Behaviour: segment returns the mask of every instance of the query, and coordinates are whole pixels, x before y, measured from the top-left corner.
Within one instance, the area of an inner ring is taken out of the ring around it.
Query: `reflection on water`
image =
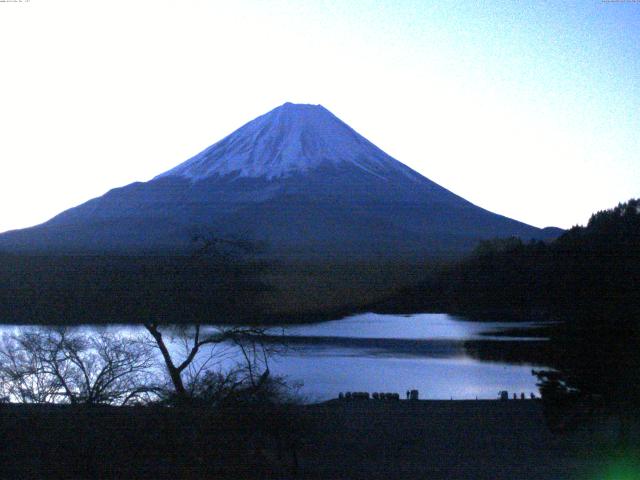
[[[338,393],[347,391],[392,392],[402,393],[411,389],[419,389],[421,398],[442,399],[450,399],[497,398],[498,391],[504,389],[520,392],[532,392],[537,390],[529,367],[504,364],[479,362],[467,357],[434,358],[430,357],[373,357],[352,351],[347,354],[338,351],[336,355],[308,356],[303,353],[294,357],[280,357],[273,365],[274,372],[287,375],[291,378],[304,378],[304,386],[302,393],[307,395],[310,401],[337,397]]]
[[[407,390],[419,389],[421,398],[450,399],[496,398],[500,389],[512,392],[537,392],[536,381],[530,370],[543,364],[545,340],[525,334],[527,330],[541,325],[536,323],[475,322],[445,314],[383,315],[367,313],[329,322],[273,328],[269,331],[275,337],[284,334],[288,347],[271,360],[271,373],[287,376],[290,380],[304,382],[300,393],[310,401],[323,400],[337,397],[339,392],[354,391],[373,391],[397,392],[403,395]],[[129,334],[143,333],[142,326],[107,326],[112,331]],[[516,336],[503,336],[500,332],[512,332],[516,326],[521,333]],[[230,364],[236,360],[231,356],[223,361]],[[84,330],[104,327],[82,326]],[[17,327],[1,327],[4,332]]]
[[[501,331],[514,329],[514,324],[523,329],[531,328],[541,325],[535,322],[522,322],[517,324],[506,322],[476,322],[467,320],[462,317],[444,314],[389,315],[370,313],[365,313],[343,319],[307,325],[290,326],[284,329],[286,335],[297,336],[322,337],[372,338],[383,339],[404,339],[411,340],[428,339],[432,340],[441,339],[466,340],[481,339],[494,339],[498,340],[504,338],[490,335]],[[523,341],[535,337],[522,337]]]
[[[516,328],[522,332],[539,327],[540,323],[475,322],[445,314],[385,315],[367,313],[340,320],[285,328],[283,331],[290,349],[273,362],[273,371],[305,382],[302,393],[308,395],[310,400],[335,398],[341,391],[389,391],[401,393],[411,389],[419,389],[421,398],[450,399],[497,398],[498,391],[537,393],[536,380],[531,374],[531,369],[539,364],[534,353],[540,350],[546,340],[521,333],[516,337],[497,335],[501,332],[512,331]]]

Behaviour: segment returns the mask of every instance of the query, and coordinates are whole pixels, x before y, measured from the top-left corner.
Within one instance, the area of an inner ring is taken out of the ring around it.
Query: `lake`
[[[339,392],[356,391],[379,392],[398,392],[402,398],[407,390],[418,389],[422,399],[496,399],[500,390],[538,394],[536,379],[530,371],[541,366],[529,352],[535,352],[544,346],[547,340],[533,335],[533,331],[540,323],[477,322],[447,314],[425,314],[399,315],[364,313],[338,320],[309,324],[276,327],[270,330],[275,335],[284,335],[288,347],[270,359],[270,369],[273,374],[286,376],[292,382],[303,382],[299,392],[309,403],[338,397]],[[138,326],[108,326],[110,331],[135,333],[144,329]],[[93,330],[106,327],[81,326],[76,328]],[[16,327],[4,326],[1,330],[8,331]],[[234,361],[232,355],[225,360],[228,364]]]
[[[520,333],[516,336],[504,336],[499,334],[516,329],[523,332],[541,325],[537,323],[476,322],[446,314],[386,315],[366,313],[339,320],[284,328],[285,335],[290,336],[291,349],[273,360],[272,369],[275,373],[304,381],[301,391],[310,401],[334,398],[345,391],[398,392],[402,397],[407,390],[419,389],[420,398],[439,399],[496,399],[499,391],[537,393],[536,380],[530,369],[541,367],[523,357],[515,361],[488,360],[493,352],[500,358],[500,344],[530,349],[546,340]],[[474,354],[485,344],[493,346],[483,359]]]

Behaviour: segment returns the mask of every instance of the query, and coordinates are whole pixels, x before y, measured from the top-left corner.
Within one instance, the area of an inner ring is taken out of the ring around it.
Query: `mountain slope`
[[[350,165],[365,173],[383,178],[392,173],[404,173],[408,178],[419,179],[415,172],[391,158],[320,105],[298,105],[287,103],[255,119],[199,154],[156,178],[176,176],[197,180],[208,178],[215,175],[273,179],[308,173],[321,167]]]
[[[367,256],[422,255],[466,252],[481,239],[516,235],[526,239],[558,236],[555,230],[542,230],[479,208],[421,175],[389,156],[321,106],[286,104],[255,119],[187,161],[145,183],[140,182],[112,190],[106,194],[62,213],[42,225],[0,235],[0,248],[15,250],[111,251],[141,251],[180,250],[188,247],[195,232],[219,236],[235,236],[265,243],[272,253],[292,256],[327,255]]]

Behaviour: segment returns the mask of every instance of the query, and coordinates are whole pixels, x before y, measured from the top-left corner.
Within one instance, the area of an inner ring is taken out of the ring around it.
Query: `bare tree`
[[[210,326],[204,327],[199,324],[191,326],[163,326],[155,322],[147,322],[143,325],[153,339],[152,344],[161,354],[169,381],[168,385],[175,400],[180,402],[206,398],[220,398],[224,392],[228,393],[247,386],[256,389],[265,384],[270,375],[268,359],[273,350],[273,344],[267,344],[262,340],[266,338],[266,330],[251,326]],[[258,252],[260,248],[256,243],[242,239],[230,239],[220,238],[208,233],[194,233],[192,237],[193,246],[192,261],[212,261],[229,269],[225,274],[225,281],[232,283],[229,277],[234,278],[234,268],[238,266],[245,255]]]
[[[279,348],[275,343],[263,341],[268,337],[265,329],[251,326],[217,326],[205,327],[198,325],[191,327],[163,327],[154,323],[143,324],[153,339],[153,344],[160,352],[169,378],[172,394],[177,402],[184,402],[196,399],[212,401],[220,399],[242,389],[250,389],[257,392],[270,380],[269,357]]]
[[[101,332],[91,336],[61,328],[34,328],[20,333],[3,336],[0,346],[0,382],[1,394],[11,400],[28,403],[114,404],[124,405],[137,401],[147,401],[156,395],[153,351],[139,339]]]

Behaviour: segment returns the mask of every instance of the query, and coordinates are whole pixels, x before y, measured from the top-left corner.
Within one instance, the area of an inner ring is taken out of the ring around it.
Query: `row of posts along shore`
[[[338,400],[368,400],[399,401],[401,396],[397,393],[387,392],[375,392],[371,394],[368,392],[340,392],[338,396]],[[416,401],[419,400],[419,390],[406,390],[406,400]],[[505,390],[498,392],[498,400],[505,401],[509,400],[509,392]],[[518,395],[515,391],[513,394],[513,400],[524,400],[528,398],[523,391]],[[532,392],[529,395],[529,399],[534,400],[539,398]],[[450,400],[454,400],[452,396]],[[477,396],[474,400],[478,400]]]

